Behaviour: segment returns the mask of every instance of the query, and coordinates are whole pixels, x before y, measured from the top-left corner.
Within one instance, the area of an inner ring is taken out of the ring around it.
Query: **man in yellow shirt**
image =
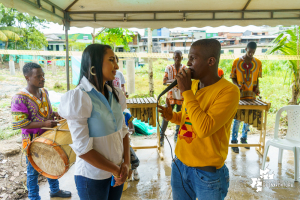
[[[176,157],[172,164],[171,187],[172,185],[173,200],[202,199],[220,200],[225,198],[227,194],[229,185],[229,173],[225,163],[226,158],[227,158],[231,124],[238,107],[240,93],[238,87],[231,83],[225,79],[218,76],[218,65],[220,57],[221,45],[217,40],[211,39],[203,39],[193,43],[190,51],[187,65],[190,67],[186,74],[184,70],[176,76],[178,82],[178,86],[182,93],[184,100],[181,112],[173,112],[169,102],[167,102],[168,107],[159,106],[159,111],[163,117],[172,122],[180,125],[180,130],[178,134],[178,139],[175,150]]]

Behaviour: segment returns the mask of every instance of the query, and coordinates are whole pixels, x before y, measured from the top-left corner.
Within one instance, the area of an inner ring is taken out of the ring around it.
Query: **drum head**
[[[55,176],[60,176],[64,174],[66,166],[60,154],[54,148],[49,145],[45,143],[37,142],[33,142],[32,144],[31,142],[30,150],[32,159],[37,166],[44,172],[50,175]]]

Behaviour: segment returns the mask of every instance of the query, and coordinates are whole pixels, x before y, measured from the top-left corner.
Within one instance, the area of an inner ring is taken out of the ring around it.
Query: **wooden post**
[[[135,69],[134,60],[132,59],[130,60],[126,60],[127,77],[127,88],[128,94],[132,94],[135,93]]]
[[[19,60],[19,66],[21,74],[23,71],[24,64],[24,60],[20,59]]]
[[[47,59],[44,59],[44,67],[45,73],[48,69],[47,68]]]
[[[9,63],[10,75],[15,75],[15,66],[13,58],[13,56],[9,56]]]
[[[120,71],[123,73],[123,61],[122,59],[121,61],[119,57],[119,63],[118,62],[119,70]]]
[[[152,60],[149,56],[148,59],[148,63],[149,67],[148,68],[149,84],[149,94],[152,98],[154,95],[154,89],[153,72],[153,65]],[[152,52],[152,29],[150,28],[148,28],[148,57]]]
[[[52,62],[51,60],[52,66],[52,75],[57,75],[56,62],[57,61],[53,58]]]
[[[32,62],[38,64],[39,64],[38,57],[39,56],[33,56],[33,58]]]

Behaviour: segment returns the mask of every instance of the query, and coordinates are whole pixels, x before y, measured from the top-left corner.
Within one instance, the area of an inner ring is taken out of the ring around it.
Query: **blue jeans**
[[[119,200],[121,197],[123,189],[123,184],[119,186],[115,187],[111,187],[111,178],[102,180],[96,180],[87,178],[83,176],[75,175],[75,180],[76,186],[80,200],[100,200],[98,199],[105,200]]]
[[[193,167],[189,167],[183,164],[179,159],[175,158],[175,161],[178,167],[177,168],[174,162],[172,162],[172,166],[171,181],[173,200],[189,200],[190,197],[194,200],[198,197],[198,200],[223,200],[226,196],[228,191],[229,185],[229,173],[228,169],[225,164],[222,168],[218,169],[215,173],[211,172],[207,172]],[[178,169],[180,170],[182,176],[182,180]],[[186,194],[185,189],[187,192]]]
[[[27,171],[27,182],[28,194],[28,198],[31,200],[40,200],[41,198],[39,195],[38,176],[39,174],[33,167],[26,157]],[[59,188],[59,183],[57,179],[53,179],[47,178],[50,187],[50,191],[53,193],[57,193],[60,189]]]
[[[237,141],[238,139],[238,133],[241,121],[234,119],[232,131],[232,141]],[[242,138],[247,139],[247,134],[250,130],[249,128],[249,124],[245,123],[244,123],[242,131]]]

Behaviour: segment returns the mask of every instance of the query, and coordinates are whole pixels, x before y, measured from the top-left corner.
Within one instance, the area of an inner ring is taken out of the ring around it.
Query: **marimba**
[[[266,129],[267,119],[267,113],[271,105],[270,103],[265,102],[261,100],[240,100],[237,112],[234,118],[250,125],[254,125],[252,126],[258,129],[256,130],[260,130],[260,136],[259,143],[257,144],[229,144],[230,147],[257,147],[256,150],[263,156],[265,144]]]
[[[156,145],[148,146],[135,146],[131,148],[136,149],[142,149],[157,148],[160,158],[163,159],[163,157],[160,146],[159,141],[160,143],[160,131],[158,126],[156,122],[157,116],[157,101],[156,99],[152,97],[147,97],[149,98],[139,98],[127,99],[126,104],[127,102],[127,108],[129,108],[131,113],[133,117],[138,119],[142,121],[143,122],[148,123],[152,126],[157,128],[157,143]]]
[[[130,108],[130,111],[133,117],[138,119],[139,120],[143,121],[141,122],[150,123],[148,124],[156,128],[156,111],[157,101],[152,97],[148,97],[150,98],[139,98],[127,99],[127,107]]]

